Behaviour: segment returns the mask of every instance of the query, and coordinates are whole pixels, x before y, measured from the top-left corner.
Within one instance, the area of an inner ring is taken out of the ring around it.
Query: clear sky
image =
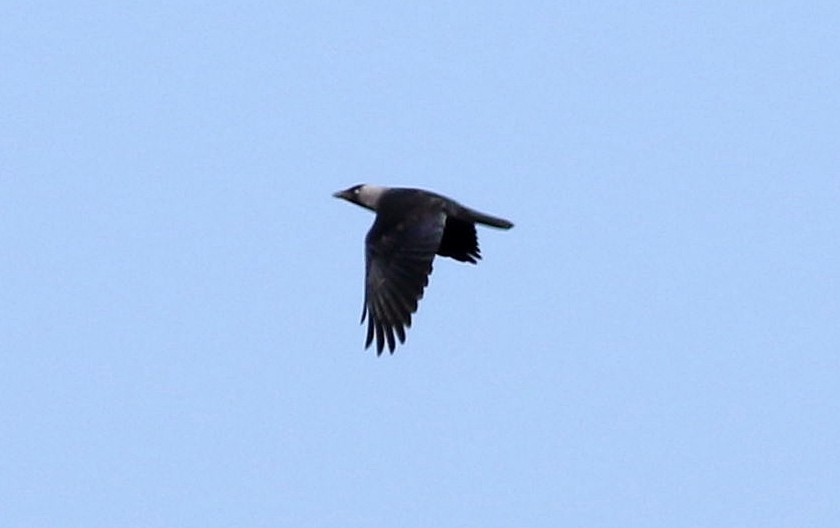
[[[585,527],[840,526],[840,3],[770,1],[730,2],[78,2],[5,2],[0,20],[0,524],[4,527]],[[374,216],[329,195],[359,182],[426,187],[516,222],[512,231],[479,230],[484,259],[477,267],[440,259],[405,345],[393,356],[377,357],[362,347],[363,238]]]

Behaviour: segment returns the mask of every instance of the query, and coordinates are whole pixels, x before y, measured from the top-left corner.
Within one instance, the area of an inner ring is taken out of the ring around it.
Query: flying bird
[[[366,274],[363,310],[361,322],[368,321],[365,348],[369,348],[375,337],[377,355],[381,355],[386,344],[392,355],[396,347],[396,342],[405,343],[405,328],[410,327],[412,314],[416,311],[432,270],[432,262],[436,254],[474,264],[481,258],[475,228],[476,223],[502,229],[514,227],[510,221],[473,210],[447,197],[424,190],[408,188],[391,188],[361,183],[332,195],[376,212],[376,218],[365,239]]]

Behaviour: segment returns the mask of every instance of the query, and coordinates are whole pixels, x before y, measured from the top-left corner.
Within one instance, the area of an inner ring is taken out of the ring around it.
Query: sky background
[[[836,1],[650,2],[147,2],[11,1],[0,8],[0,523],[5,527],[557,527],[840,526],[840,5]],[[516,223],[512,231],[479,230],[484,259],[477,267],[439,259],[407,342],[395,355],[379,357],[362,347],[363,238],[374,217],[330,193],[363,182],[429,188]]]

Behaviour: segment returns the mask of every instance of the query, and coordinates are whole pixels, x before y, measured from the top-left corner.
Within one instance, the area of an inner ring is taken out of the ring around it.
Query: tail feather
[[[467,212],[471,220],[481,224],[502,229],[510,229],[515,224],[505,219],[489,215],[470,209],[466,209]]]

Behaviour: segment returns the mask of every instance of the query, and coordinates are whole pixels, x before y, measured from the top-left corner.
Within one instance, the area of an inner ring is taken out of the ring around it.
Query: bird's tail
[[[467,208],[465,208],[468,213],[472,218],[473,221],[485,225],[502,229],[509,229],[513,227],[513,223],[505,219],[489,215]]]

